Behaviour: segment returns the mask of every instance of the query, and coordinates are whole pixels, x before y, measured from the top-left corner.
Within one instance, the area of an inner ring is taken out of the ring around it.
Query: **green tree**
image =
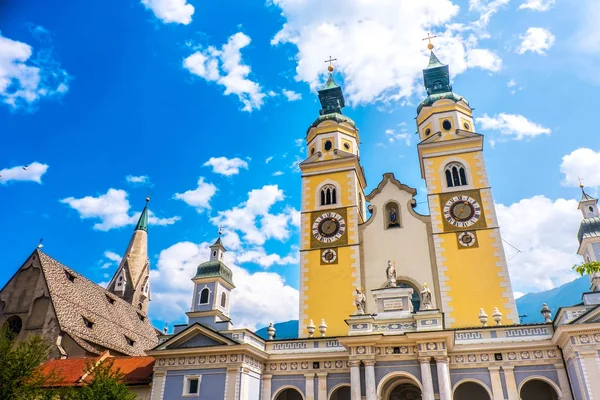
[[[39,367],[48,357],[50,350],[50,346],[42,337],[35,335],[30,335],[25,341],[15,342],[15,335],[9,330],[7,325],[0,329],[0,399],[38,400],[56,397],[63,390],[46,390],[43,386],[51,386],[53,381],[57,381],[58,377],[55,373],[45,374]]]
[[[113,369],[113,360],[107,359],[96,365],[89,363],[86,370],[90,371],[90,377],[87,381],[87,384],[77,391],[77,398],[81,400],[136,400],[136,395],[130,392],[126,385],[122,383],[123,374],[117,369]]]
[[[590,261],[590,262],[578,264],[572,267],[576,272],[582,276],[585,275],[590,275],[590,276],[596,273],[600,273],[600,262],[596,261]]]

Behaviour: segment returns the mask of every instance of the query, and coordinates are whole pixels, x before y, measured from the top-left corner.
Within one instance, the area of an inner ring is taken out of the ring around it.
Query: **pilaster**
[[[328,400],[327,397],[327,374],[328,373],[325,372],[321,373],[317,373],[318,381],[317,396],[317,400]]]
[[[350,361],[350,369],[351,391],[351,400],[361,400],[361,393],[360,370],[360,361],[352,360],[354,361]]]
[[[515,377],[514,372],[514,366],[505,365],[501,367],[504,372],[507,390],[506,397],[509,400],[519,400],[519,395]]]
[[[365,376],[366,396],[366,400],[377,400],[376,391],[375,369],[374,371],[375,361],[373,360],[364,360],[365,370]]]
[[[500,375],[500,367],[488,367],[490,375],[491,384],[492,388],[493,400],[503,400],[505,399],[502,387]]]
[[[423,400],[434,400],[434,391],[432,377],[431,365],[430,363],[431,357],[419,357],[420,366],[421,370],[421,379],[423,387]]]
[[[305,399],[308,400],[315,400],[315,396],[314,383],[315,373],[306,373],[308,374],[304,374],[305,378]]]
[[[563,364],[558,362],[555,366],[558,376],[559,385],[561,389],[562,396],[562,400],[573,400],[571,392],[567,374]]]
[[[449,370],[448,366],[449,358],[446,356],[439,356],[435,357],[437,370],[439,389],[440,400],[452,400],[452,394],[450,382]]]
[[[150,400],[163,400],[164,391],[166,380],[166,371],[154,371],[153,375],[151,393]]]
[[[261,400],[270,400],[271,396],[271,391],[272,375],[263,375],[262,378]]]

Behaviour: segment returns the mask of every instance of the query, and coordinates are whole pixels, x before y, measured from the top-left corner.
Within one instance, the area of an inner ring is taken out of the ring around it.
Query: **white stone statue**
[[[421,292],[421,301],[420,310],[429,310],[433,309],[432,301],[432,297],[430,289],[428,287],[427,283],[424,283]]]
[[[357,308],[357,310],[356,314],[359,315],[364,315],[365,313],[366,302],[366,298],[364,294],[362,292],[360,288],[356,288],[355,299],[355,304]]]
[[[387,287],[395,287],[397,286],[396,279],[396,271],[395,267],[392,262],[388,259],[388,266],[386,270],[387,280],[388,280]]]

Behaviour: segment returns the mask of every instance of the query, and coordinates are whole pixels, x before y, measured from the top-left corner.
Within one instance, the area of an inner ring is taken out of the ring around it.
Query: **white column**
[[[450,381],[449,371],[448,366],[448,357],[444,356],[440,357],[435,357],[436,362],[438,379],[440,400],[452,400],[452,395]]]
[[[558,376],[559,384],[562,394],[562,400],[573,400],[571,393],[570,387],[567,374],[563,364],[560,363],[555,364]]]
[[[325,372],[323,373],[317,373],[318,380],[317,399],[318,400],[328,400],[327,397],[327,373]]]
[[[272,375],[263,375],[262,380],[262,391],[261,400],[270,400],[271,398],[271,383]]]
[[[350,369],[351,391],[351,400],[361,400],[361,395],[360,372],[360,361],[350,361]]]
[[[501,382],[500,373],[500,367],[495,367],[488,367],[490,375],[491,384],[492,388],[493,400],[505,400]]]
[[[514,366],[502,366],[504,373],[507,391],[506,396],[508,400],[520,400],[520,395],[519,395],[515,377],[514,374]]]
[[[306,380],[305,383],[305,388],[306,400],[315,400],[314,393],[314,380],[315,374],[313,373],[309,373],[304,375]]]
[[[162,371],[155,371],[153,375],[152,385],[151,390],[151,395],[150,400],[163,400],[164,389],[166,380],[166,371]]]
[[[375,369],[374,371],[375,361],[373,360],[364,361],[365,367],[365,374],[366,396],[366,400],[377,400],[376,395],[376,390]]]
[[[419,357],[420,366],[421,370],[421,377],[423,389],[423,400],[434,400],[434,391],[432,377],[430,361],[431,357]]]

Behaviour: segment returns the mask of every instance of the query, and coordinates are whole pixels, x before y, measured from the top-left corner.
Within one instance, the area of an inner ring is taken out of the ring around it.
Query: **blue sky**
[[[233,1],[139,0],[92,2],[62,1],[50,7],[40,0],[6,1],[0,7],[0,221],[2,227],[0,285],[4,284],[43,237],[44,251],[97,282],[106,282],[115,270],[146,198],[151,192],[150,260],[153,269],[151,315],[156,324],[182,322],[191,298],[190,279],[222,223],[237,287],[233,302],[234,323],[250,326],[291,319],[297,315],[299,174],[296,165],[305,155],[302,141],[307,127],[319,113],[315,91],[326,77],[326,60],[331,54],[336,60],[336,80],[343,85],[349,106],[343,111],[357,122],[361,132],[361,158],[371,191],[384,172],[393,171],[398,179],[418,190],[419,211],[426,214],[425,189],[418,167],[414,118],[423,92],[420,75],[429,55],[422,38],[432,31],[438,57],[450,66],[455,91],[466,97],[475,110],[477,131],[484,134],[486,161],[505,240],[520,251],[505,245],[515,292],[524,293],[548,289],[575,278],[569,267],[579,261],[575,236],[579,222],[577,176],[581,177],[594,195],[600,186],[600,142],[589,124],[599,80],[595,67],[600,60],[599,3],[584,0],[575,8],[565,0],[378,1],[334,0],[324,3],[314,0]]]

